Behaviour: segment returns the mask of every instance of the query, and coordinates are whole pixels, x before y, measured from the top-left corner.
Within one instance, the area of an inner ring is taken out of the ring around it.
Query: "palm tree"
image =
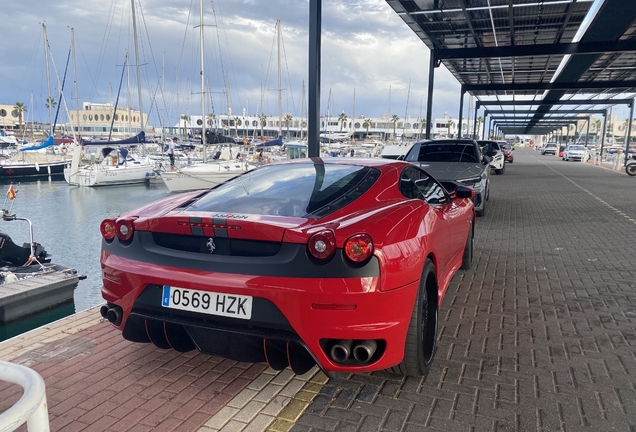
[[[264,131],[264,126],[266,126],[267,122],[267,117],[265,114],[261,114],[259,117],[260,121],[261,131],[261,137],[263,137]]]
[[[483,116],[482,118],[481,116],[477,118],[477,137],[474,138],[480,137],[479,136],[479,132],[481,128],[481,126],[484,122]]]
[[[391,121],[392,121],[394,125],[393,127],[394,129],[393,134],[394,139],[396,135],[396,126],[398,119],[399,121],[399,116],[394,114],[395,115],[392,115]]]
[[[49,97],[46,99],[45,106],[48,110],[48,108],[54,109],[56,107],[57,103],[53,97]]]
[[[340,122],[340,132],[342,132],[343,126],[347,119],[347,115],[343,112],[341,113],[340,113],[338,117],[338,121]]]
[[[216,116],[215,113],[209,113],[207,116],[208,120],[207,123],[210,127],[214,127],[215,125]]]
[[[285,115],[284,120],[286,125],[287,131],[287,138],[289,139],[290,136],[289,131],[290,123],[293,119],[293,118],[290,114],[286,114],[288,115]]]
[[[179,118],[184,121],[183,133],[184,135],[187,134],[187,122],[191,121],[190,120],[190,117],[187,115],[183,115]]]
[[[424,119],[422,119],[420,120],[419,135],[418,139],[419,137],[421,140],[422,132],[426,126],[426,120]]]
[[[450,139],[451,135],[451,127],[455,125],[455,122],[451,119],[449,119],[446,126],[447,126],[448,130],[448,136]]]
[[[370,119],[365,119],[362,126],[366,129],[366,138],[368,138],[369,133],[369,129],[372,125],[372,123]]]
[[[27,111],[27,107],[21,102],[16,102],[14,109],[18,113],[19,129],[23,129],[22,123],[23,121],[23,113]]]
[[[242,121],[239,117],[235,117],[234,119],[235,127],[235,136],[238,137],[238,127],[242,125]]]

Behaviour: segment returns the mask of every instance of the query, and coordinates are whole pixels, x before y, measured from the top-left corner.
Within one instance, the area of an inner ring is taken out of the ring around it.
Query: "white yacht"
[[[71,162],[65,166],[64,173],[65,180],[71,185],[86,187],[132,184],[145,182],[148,173],[154,172],[156,163],[147,156],[141,157],[133,157],[126,148],[115,149],[108,147],[103,148],[100,154],[95,155],[95,160],[80,167],[81,147],[76,147]]]
[[[243,160],[237,159],[234,160],[225,160],[187,165],[173,171],[169,171],[161,172],[161,177],[170,192],[181,192],[185,191],[211,188],[227,180],[257,167]]]

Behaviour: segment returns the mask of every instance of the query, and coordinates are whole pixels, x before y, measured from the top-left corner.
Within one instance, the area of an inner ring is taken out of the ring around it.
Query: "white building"
[[[65,125],[67,132],[74,130],[76,134],[87,135],[108,136],[111,130],[112,124],[112,137],[120,138],[135,135],[139,133],[141,129],[140,122],[140,114],[139,110],[118,106],[116,111],[113,103],[108,103],[102,104],[87,102],[83,102],[81,110],[73,110],[69,112],[69,122]],[[144,112],[143,117],[144,129],[146,133],[153,133],[154,127],[147,125],[148,118]]]

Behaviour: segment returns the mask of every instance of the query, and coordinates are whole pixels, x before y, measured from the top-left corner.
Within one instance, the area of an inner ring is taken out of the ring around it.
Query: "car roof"
[[[470,144],[474,144],[476,141],[472,139],[461,139],[457,138],[459,139],[443,139],[427,140],[419,141],[415,144],[432,144],[453,143]]]
[[[407,162],[399,160],[379,158],[367,158],[345,157],[327,157],[325,158],[302,158],[277,162],[275,164],[293,164],[312,163],[355,166],[365,166],[378,168],[394,166],[399,167],[412,165]]]

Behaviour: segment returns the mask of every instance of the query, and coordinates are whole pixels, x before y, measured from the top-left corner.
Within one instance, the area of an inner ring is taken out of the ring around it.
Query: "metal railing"
[[[26,423],[29,432],[50,432],[49,424],[47,404],[44,380],[38,373],[27,367],[7,362],[0,361],[0,380],[20,385],[24,391],[22,397],[10,408],[0,415],[0,432],[12,432],[25,423]]]

